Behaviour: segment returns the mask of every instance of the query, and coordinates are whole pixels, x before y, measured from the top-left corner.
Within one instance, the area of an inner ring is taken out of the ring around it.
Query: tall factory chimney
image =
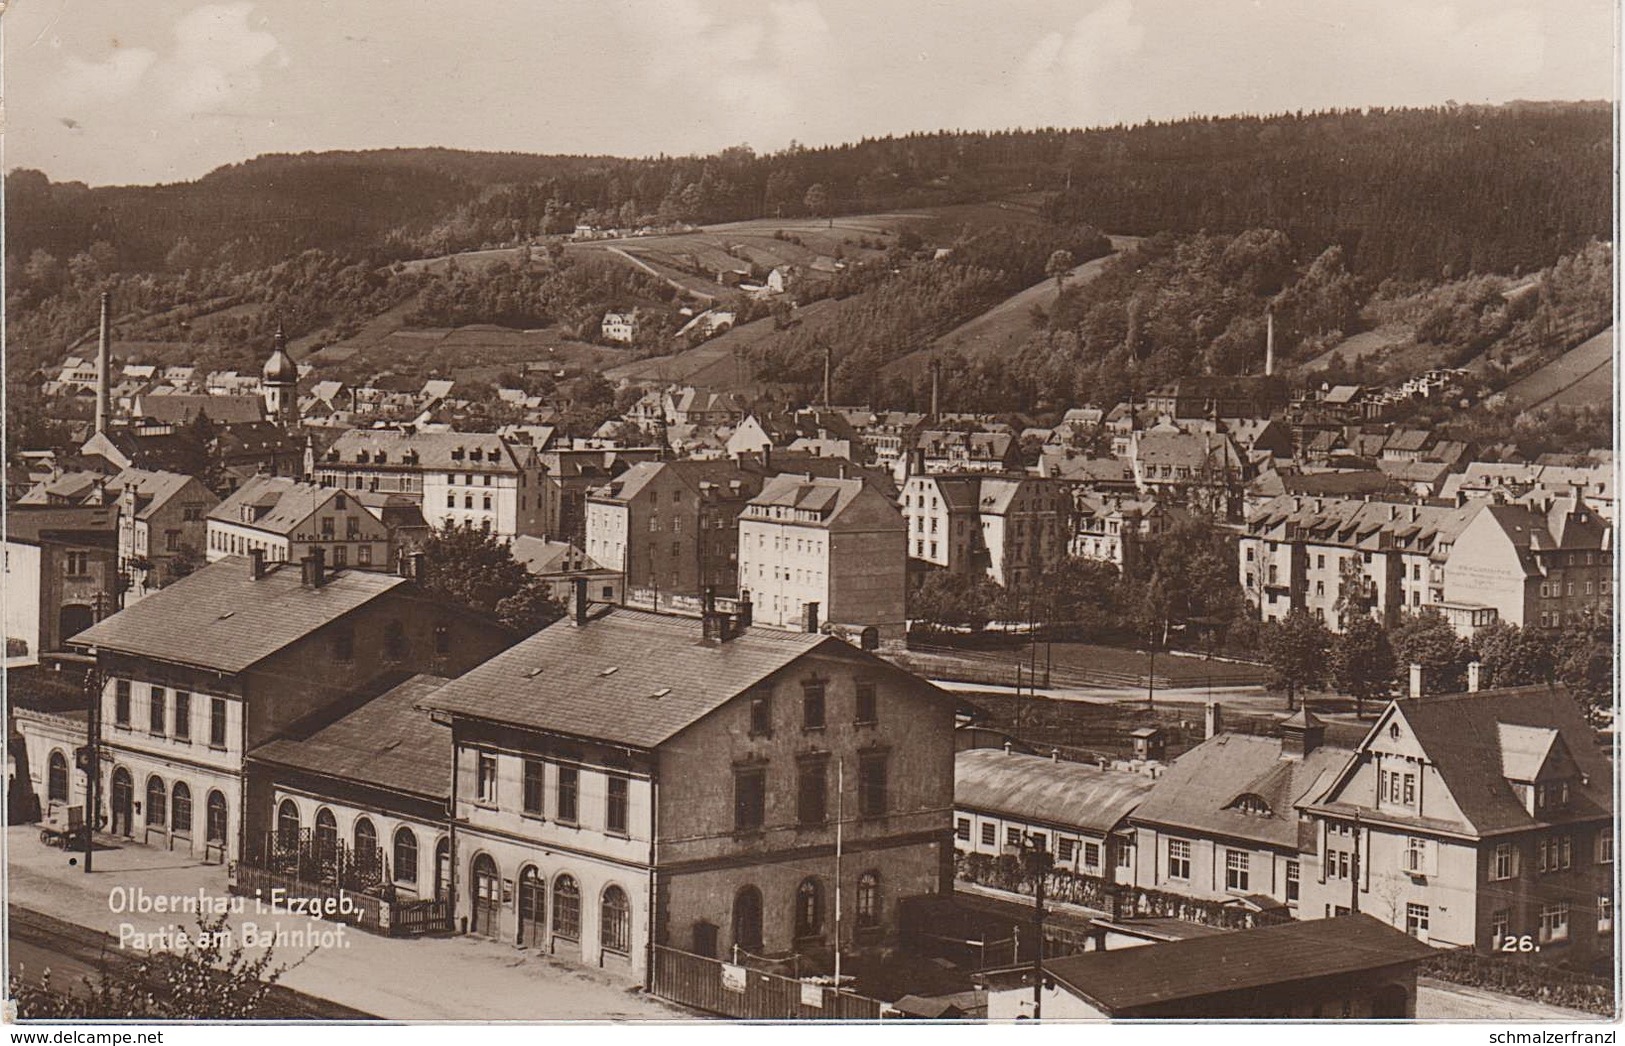
[[[110,293],[104,290],[100,296],[99,334],[97,361],[97,381],[95,415],[95,433],[105,433],[108,424],[110,389]]]
[[[1274,344],[1274,330],[1273,305],[1266,305],[1266,354],[1264,374],[1268,376],[1273,375],[1275,359]]]
[[[939,414],[939,392],[941,364],[939,359],[933,358],[930,363],[931,385],[930,418],[932,422],[936,422]]]
[[[823,374],[823,406],[826,411],[830,408],[831,402],[832,349],[832,344],[826,342],[824,349]]]

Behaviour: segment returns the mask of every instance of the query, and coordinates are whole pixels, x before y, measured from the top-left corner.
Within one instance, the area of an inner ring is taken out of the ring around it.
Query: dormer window
[[[1570,782],[1567,778],[1536,783],[1535,790],[1535,805],[1537,810],[1558,810],[1568,805],[1570,797]]]
[[[1272,811],[1268,803],[1260,796],[1254,793],[1244,793],[1232,802],[1229,807],[1246,814],[1262,816],[1270,816]]]

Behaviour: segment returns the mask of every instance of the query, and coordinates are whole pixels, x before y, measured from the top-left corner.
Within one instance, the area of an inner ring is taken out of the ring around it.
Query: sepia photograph
[[[159,1043],[191,1021],[232,1036],[305,1024],[385,1040],[429,1024],[582,1025],[665,1036],[753,1023],[893,1029],[1027,1022],[1171,1043],[1185,1022],[1240,1022],[1269,1041],[1319,1034],[1317,1023],[1414,1038],[1443,1026],[1497,1043],[1613,1043],[1619,1012],[1615,499],[1619,25],[1617,0],[883,0],[141,0],[0,0],[4,399],[5,1023],[149,1030],[120,1040],[7,1034],[12,1042]]]

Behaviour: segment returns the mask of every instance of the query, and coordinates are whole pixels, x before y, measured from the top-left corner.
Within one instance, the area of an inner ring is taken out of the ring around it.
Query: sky
[[[123,0],[11,0],[0,23],[5,122],[3,164],[97,185],[178,182],[263,153],[412,146],[634,156],[708,153],[743,142],[761,152],[921,130],[1103,125],[1188,116],[1326,108],[1615,97],[1615,0],[752,0]]]

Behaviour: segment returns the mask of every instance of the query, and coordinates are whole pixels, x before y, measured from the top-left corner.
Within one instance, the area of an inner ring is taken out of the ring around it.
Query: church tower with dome
[[[290,429],[296,426],[298,418],[297,397],[298,368],[286,350],[286,341],[283,329],[279,323],[275,336],[273,352],[265,364],[262,373],[262,392],[268,419]]]

